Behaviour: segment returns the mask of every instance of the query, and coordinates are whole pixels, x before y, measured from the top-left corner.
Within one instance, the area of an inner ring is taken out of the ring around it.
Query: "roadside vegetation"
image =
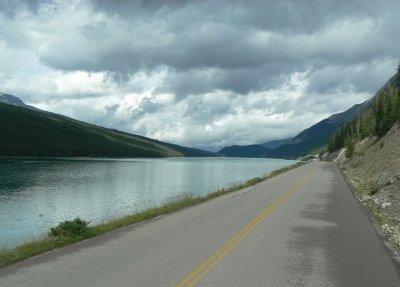
[[[173,198],[168,200],[161,206],[150,208],[144,211],[130,215],[98,225],[90,226],[89,223],[79,218],[72,221],[66,221],[51,229],[47,237],[41,240],[32,241],[12,249],[3,249],[0,253],[0,268],[22,260],[45,253],[51,250],[70,245],[77,242],[103,234],[112,230],[137,223],[180,210],[184,208],[205,202],[222,195],[234,192],[247,187],[253,186],[268,179],[303,165],[307,162],[298,162],[299,163],[280,169],[274,171],[268,175],[251,179],[246,181],[233,184],[231,186],[219,189],[202,197],[193,197],[188,194],[185,194],[177,198]]]

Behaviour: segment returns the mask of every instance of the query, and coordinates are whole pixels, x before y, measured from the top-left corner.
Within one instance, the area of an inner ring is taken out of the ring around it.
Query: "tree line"
[[[372,105],[353,120],[341,126],[330,138],[327,148],[328,152],[332,152],[345,147],[347,148],[347,156],[351,157],[354,150],[354,143],[367,137],[372,136],[376,136],[381,137],[385,135],[396,122],[400,120],[400,64],[397,70],[397,74],[395,79],[393,82],[389,82],[377,95],[374,99]]]

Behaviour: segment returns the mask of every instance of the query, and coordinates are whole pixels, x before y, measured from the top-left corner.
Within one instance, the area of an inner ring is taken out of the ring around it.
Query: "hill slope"
[[[250,157],[248,158],[255,157],[269,157],[273,155],[273,151],[270,149],[261,145],[252,145],[242,146],[234,145],[232,146],[223,148],[217,153],[224,156],[231,157]]]
[[[184,156],[215,156],[214,153],[204,151],[196,149],[187,148],[154,140],[148,138],[130,134],[93,125],[59,115],[34,110],[0,102],[0,156],[74,156],[97,157],[161,157]]]
[[[351,122],[356,119],[365,112],[370,110],[373,106],[376,98],[391,87],[396,87],[398,84],[398,76],[395,75],[380,89],[374,97],[360,104],[355,105],[349,109],[341,113],[335,114],[317,123],[301,132],[296,136],[287,140],[275,141],[258,145],[240,146],[235,146],[223,149],[219,153],[227,156],[265,157],[286,158],[296,158],[318,152],[326,147],[330,141],[330,138],[345,124]],[[272,152],[268,151],[265,154],[261,151],[263,146],[272,149]]]
[[[260,144],[259,145],[266,147],[273,150],[274,149],[275,149],[284,144],[288,142],[291,139],[287,138],[289,139],[275,140],[271,141]]]
[[[398,120],[400,120],[400,90],[399,85],[400,77],[400,73],[398,73],[388,81],[385,85],[369,102],[369,106],[357,115],[353,120],[341,125],[340,129],[330,138],[328,145],[328,151],[331,152],[340,149],[346,145],[352,149],[353,143],[371,136],[376,136],[381,137],[385,135]]]
[[[341,113],[335,114],[319,122],[307,129],[303,131],[286,143],[275,149],[275,155],[278,157],[294,157],[303,156],[315,152],[327,145],[332,134],[344,123],[352,120],[361,112],[371,106],[372,102],[373,101],[369,100],[364,103],[355,105],[346,111]]]
[[[319,122],[290,139],[272,142],[273,149],[265,146],[271,146],[270,143],[261,144],[259,145],[237,146],[226,147],[217,152],[220,154],[231,157],[261,157],[284,158],[295,158],[315,152],[317,152],[328,144],[330,138],[341,125],[354,119],[358,114],[371,106],[372,102],[373,101],[369,100],[363,103],[355,105],[346,111],[341,113],[335,114]]]

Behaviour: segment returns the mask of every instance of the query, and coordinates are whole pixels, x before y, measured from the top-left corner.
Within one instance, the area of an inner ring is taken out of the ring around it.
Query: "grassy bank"
[[[12,249],[5,249],[0,252],[0,268],[34,256],[42,254],[51,250],[66,246],[83,240],[97,236],[118,228],[134,224],[146,220],[177,211],[186,207],[192,206],[212,199],[222,195],[236,191],[256,184],[295,168],[305,164],[305,162],[300,162],[293,165],[274,171],[268,175],[251,179],[245,182],[234,184],[228,187],[217,190],[202,197],[192,197],[188,195],[175,199],[171,199],[161,206],[148,209],[144,211],[130,215],[105,223],[88,227],[82,234],[75,236],[66,236],[56,237],[50,235],[44,239],[27,243]]]

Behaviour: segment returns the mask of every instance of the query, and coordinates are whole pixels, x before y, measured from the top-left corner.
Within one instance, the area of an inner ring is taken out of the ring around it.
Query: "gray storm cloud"
[[[400,2],[396,0],[309,1],[305,0],[266,1],[59,1],[0,1],[0,86],[3,92],[12,93],[32,104],[94,123],[181,144],[204,147],[253,143],[290,136],[328,115],[345,109],[370,97],[394,71],[400,57],[400,16]]]

